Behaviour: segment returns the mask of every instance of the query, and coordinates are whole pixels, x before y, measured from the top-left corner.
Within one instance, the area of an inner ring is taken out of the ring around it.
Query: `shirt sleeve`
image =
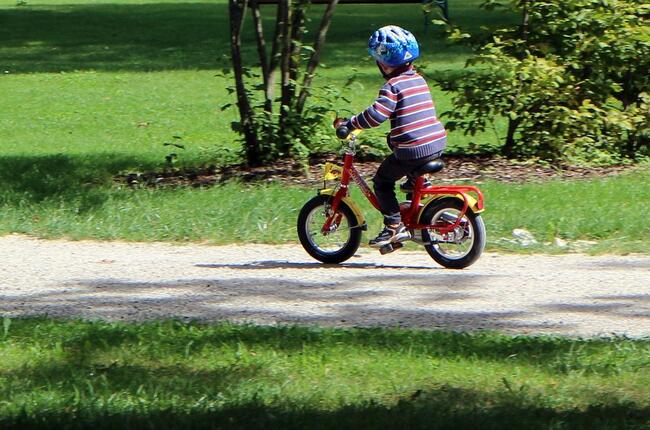
[[[362,112],[352,117],[349,122],[349,125],[356,129],[366,129],[378,126],[389,118],[395,110],[397,102],[397,95],[394,91],[393,87],[387,82],[380,90],[377,98],[373,104]]]

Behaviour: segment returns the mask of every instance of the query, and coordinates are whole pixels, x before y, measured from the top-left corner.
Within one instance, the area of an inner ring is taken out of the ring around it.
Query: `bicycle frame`
[[[434,230],[442,235],[450,232],[459,227],[464,216],[470,208],[478,213],[484,209],[484,200],[482,192],[475,186],[456,185],[423,187],[424,177],[420,176],[416,180],[410,206],[406,208],[401,208],[402,221],[407,228],[415,230],[429,229]],[[342,215],[336,212],[342,199],[349,196],[349,187],[351,180],[355,182],[368,200],[377,210],[382,211],[376,196],[354,165],[355,145],[356,134],[352,134],[348,140],[349,147],[344,156],[339,188],[333,196],[331,207],[331,212],[321,230],[323,235],[332,230],[332,224],[338,225]],[[423,200],[435,196],[451,196],[463,201],[463,207],[454,224],[440,225],[422,224],[417,222],[421,208],[420,204]],[[470,193],[476,194],[475,199]]]

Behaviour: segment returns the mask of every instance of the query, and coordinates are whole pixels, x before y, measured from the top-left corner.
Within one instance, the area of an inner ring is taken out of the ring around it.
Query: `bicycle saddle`
[[[411,174],[415,177],[421,176],[425,174],[432,174],[438,172],[444,168],[444,162],[440,159],[436,159],[431,161],[430,161],[423,165],[413,170]]]

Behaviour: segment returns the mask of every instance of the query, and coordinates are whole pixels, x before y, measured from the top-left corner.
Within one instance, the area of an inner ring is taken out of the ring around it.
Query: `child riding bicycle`
[[[399,205],[395,192],[395,183],[406,175],[410,180],[402,187],[412,186],[413,178],[409,177],[411,172],[430,161],[441,156],[446,145],[446,132],[441,122],[437,119],[436,112],[427,83],[412,66],[413,61],[419,57],[419,45],[412,33],[397,26],[385,26],[374,32],[368,42],[368,51],[375,60],[382,75],[387,81],[380,89],[378,97],[372,105],[362,112],[348,120],[337,120],[334,127],[345,126],[350,130],[376,127],[390,118],[391,129],[386,141],[393,152],[382,162],[373,179],[375,193],[379,202],[384,219],[385,227],[376,238],[370,240],[369,245],[378,248],[391,243],[403,241],[410,238],[410,233],[401,220]]]

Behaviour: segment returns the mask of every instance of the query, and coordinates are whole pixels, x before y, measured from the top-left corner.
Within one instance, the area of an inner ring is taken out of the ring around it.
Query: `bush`
[[[537,157],[554,161],[561,160],[605,162],[648,155],[650,120],[649,97],[650,89],[650,28],[647,24],[650,6],[639,0],[577,0],[570,2],[558,0],[516,0],[510,5],[522,13],[522,24],[517,28],[497,30],[487,42],[483,44],[461,73],[437,79],[442,88],[453,93],[453,110],[446,113],[449,128],[461,128],[470,134],[482,131],[500,117],[507,118],[508,126],[502,153],[510,157]]]

